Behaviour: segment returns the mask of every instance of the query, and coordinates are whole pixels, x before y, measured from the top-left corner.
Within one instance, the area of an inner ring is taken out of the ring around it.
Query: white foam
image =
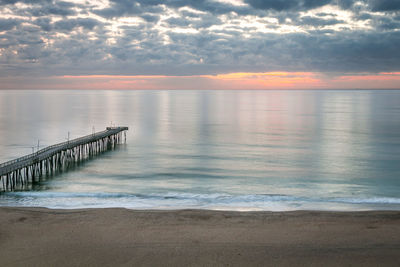
[[[11,192],[0,195],[0,206],[15,206],[38,207],[69,209],[84,208],[104,208],[119,207],[133,209],[205,209],[228,210],[261,210],[276,211],[299,210],[354,210],[377,209],[391,209],[400,210],[400,198],[381,197],[359,198],[310,198],[302,196],[274,195],[242,195],[216,194],[200,194],[171,192],[164,194],[149,194],[103,193],[97,193],[41,192]]]

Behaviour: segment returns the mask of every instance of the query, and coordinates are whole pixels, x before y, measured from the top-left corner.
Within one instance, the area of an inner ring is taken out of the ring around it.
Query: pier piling
[[[129,127],[107,127],[105,131],[95,133],[82,137],[57,144],[44,148],[26,156],[0,164],[0,190],[5,191],[12,191],[18,186],[23,186],[38,181],[44,175],[48,176],[56,172],[67,168],[73,163],[78,163],[94,156],[102,152],[113,149],[121,142],[122,133],[124,133],[126,143],[126,132]]]

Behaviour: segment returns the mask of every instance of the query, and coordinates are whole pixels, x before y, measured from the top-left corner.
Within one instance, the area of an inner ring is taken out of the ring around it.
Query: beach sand
[[[191,210],[169,211],[138,211],[123,209],[53,210],[42,208],[15,208],[1,207],[0,212],[0,266],[7,266],[351,266],[400,266],[400,212],[329,212],[307,211],[285,212],[242,212]]]

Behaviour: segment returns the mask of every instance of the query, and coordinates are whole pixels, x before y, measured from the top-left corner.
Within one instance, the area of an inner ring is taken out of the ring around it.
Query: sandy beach
[[[123,209],[54,210],[42,208],[13,208],[1,207],[0,212],[0,257],[2,266],[278,266],[400,266],[400,212],[328,212],[308,211],[286,212],[241,212],[190,210],[170,211],[138,211]]]

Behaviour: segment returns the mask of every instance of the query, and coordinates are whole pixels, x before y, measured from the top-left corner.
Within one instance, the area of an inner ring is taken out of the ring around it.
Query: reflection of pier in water
[[[0,178],[2,182],[0,185],[3,191],[15,189],[17,185],[24,185],[35,182],[38,178],[44,174],[50,175],[55,171],[61,170],[67,167],[70,163],[79,162],[89,157],[114,148],[116,144],[121,143],[123,133],[126,142],[126,132],[129,127],[107,127],[105,131],[95,133],[82,137],[47,147],[29,155],[0,164]]]

